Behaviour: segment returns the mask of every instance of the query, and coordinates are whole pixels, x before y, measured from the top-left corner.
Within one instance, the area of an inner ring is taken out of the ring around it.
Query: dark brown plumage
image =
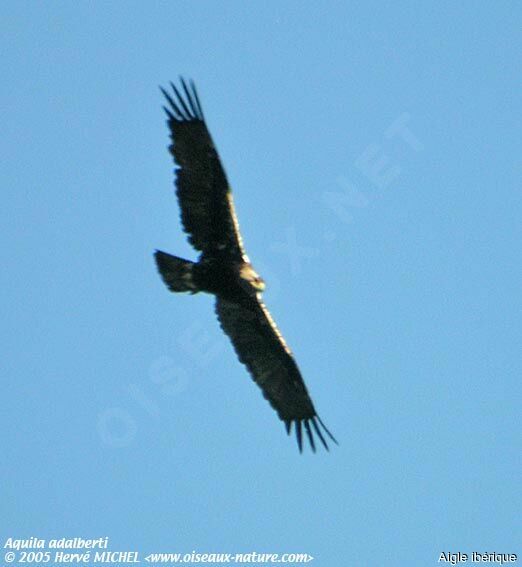
[[[244,250],[230,188],[214,144],[205,123],[203,112],[194,84],[189,85],[181,78],[181,89],[171,83],[172,92],[161,89],[168,103],[164,109],[167,114],[172,143],[169,148],[177,166],[175,185],[181,211],[181,222],[190,242],[201,254],[196,263],[159,251],[155,253],[158,269],[164,281],[172,292],[206,292],[216,295],[216,312],[222,328],[229,337],[240,361],[245,365],[269,402],[284,422],[289,434],[294,423],[299,450],[305,433],[314,452],[316,435],[327,450],[326,436],[336,442],[317,414],[292,354],[261,299],[264,283],[254,270]]]

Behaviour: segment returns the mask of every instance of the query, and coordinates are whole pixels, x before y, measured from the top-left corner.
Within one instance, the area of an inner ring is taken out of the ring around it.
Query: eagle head
[[[255,292],[260,292],[264,291],[265,287],[265,283],[263,279],[259,276],[250,263],[246,262],[240,265],[239,274],[241,280],[249,285],[249,287],[253,288]]]

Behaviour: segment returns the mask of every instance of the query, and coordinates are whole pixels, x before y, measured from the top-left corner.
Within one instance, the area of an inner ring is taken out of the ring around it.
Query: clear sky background
[[[312,554],[314,566],[435,566],[442,551],[522,553],[520,517],[521,246],[521,6],[515,2],[324,2],[204,2],[3,2],[1,7],[0,172],[1,189],[2,433],[0,537],[109,537],[111,549],[184,552],[299,552]],[[329,452],[300,454],[219,329],[210,296],[170,295],[156,273],[152,255],[155,247],[195,259],[181,230],[159,87],[181,74],[196,80],[207,120],[231,181],[248,254],[269,285],[264,298],[295,354],[319,413],[341,443]]]

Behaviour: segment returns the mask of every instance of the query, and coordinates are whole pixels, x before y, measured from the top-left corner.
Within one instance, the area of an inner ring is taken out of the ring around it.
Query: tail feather
[[[194,263],[158,250],[155,253],[155,258],[158,270],[163,280],[169,289],[174,292],[188,292],[195,293],[199,290],[193,278],[193,269]]]

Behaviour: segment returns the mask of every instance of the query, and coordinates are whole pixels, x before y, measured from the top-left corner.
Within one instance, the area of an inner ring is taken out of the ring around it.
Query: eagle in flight
[[[174,292],[206,292],[216,296],[215,310],[223,331],[229,336],[239,359],[246,367],[266,398],[284,423],[289,434],[294,424],[299,450],[302,451],[304,431],[315,453],[315,434],[328,451],[328,446],[325,437],[337,442],[318,416],[291,351],[261,299],[261,294],[265,287],[263,279],[257,274],[244,250],[229,183],[205,121],[201,105],[194,83],[182,80],[179,89],[171,82],[172,92],[161,89],[167,103],[164,109],[167,115],[172,143],[169,148],[177,168],[175,172],[176,193],[181,210],[181,221],[190,243],[200,254],[198,261],[193,262],[156,250],[155,258],[160,275],[169,289]]]

